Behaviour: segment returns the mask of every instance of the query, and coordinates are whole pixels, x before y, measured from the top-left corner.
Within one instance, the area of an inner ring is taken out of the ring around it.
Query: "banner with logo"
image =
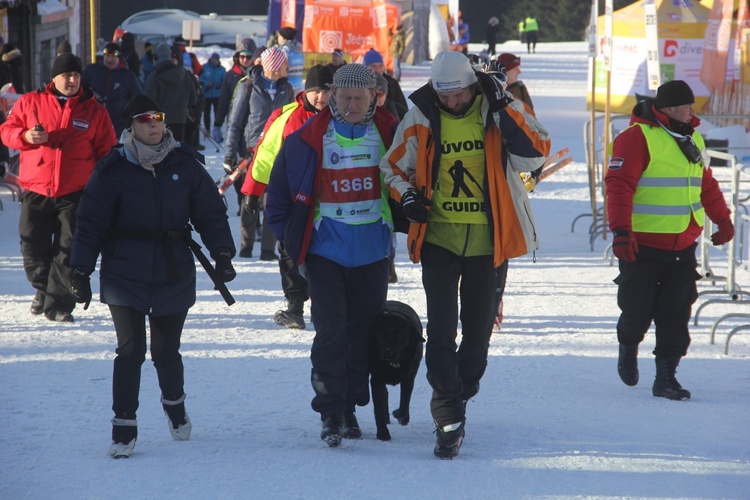
[[[713,6],[708,19],[704,40],[704,50],[700,78],[710,92],[724,93],[726,81],[727,66],[732,25],[733,0],[714,0]]]

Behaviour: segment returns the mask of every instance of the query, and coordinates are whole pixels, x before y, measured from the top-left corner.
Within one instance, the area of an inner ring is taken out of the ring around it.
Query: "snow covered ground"
[[[5,191],[1,192],[0,228],[0,498],[659,498],[750,498],[750,335],[737,335],[727,356],[720,345],[730,326],[719,327],[719,344],[709,344],[710,325],[723,313],[741,310],[739,305],[706,307],[698,327],[692,327],[693,343],[678,372],[678,380],[694,394],[688,403],[651,397],[654,335],[649,334],[640,349],[641,383],[633,388],[625,386],[616,374],[616,271],[602,255],[607,242],[599,240],[591,252],[587,232],[590,218],[582,218],[571,233],[573,219],[590,210],[581,128],[589,116],[585,106],[587,56],[585,43],[539,44],[537,54],[527,55],[518,42],[499,47],[522,55],[523,79],[529,87],[540,120],[552,131],[553,151],[568,145],[576,162],[540,185],[532,197],[542,245],[534,262],[531,256],[511,261],[502,331],[492,337],[489,365],[479,394],[469,403],[465,442],[456,461],[441,461],[432,456],[434,439],[424,365],[418,374],[409,427],[391,426],[392,442],[377,442],[371,405],[358,411],[365,437],[330,450],[319,438],[319,418],[311,409],[309,347],[314,333],[277,327],[271,317],[283,304],[276,264],[237,258],[238,278],[229,285],[238,303],[227,308],[203,272],[199,274],[199,301],[190,312],[183,337],[188,411],[195,427],[190,442],[174,442],[169,435],[152,363],[144,363],[137,444],[132,459],[115,461],[106,456],[110,433],[111,375],[116,340],[106,306],[96,302],[87,311],[75,310],[75,324],[55,324],[27,312],[33,293],[23,274],[17,234],[18,206]],[[411,303],[426,323],[420,267],[410,264],[402,243],[397,256],[398,283],[390,287],[389,298]],[[425,83],[430,67],[406,66],[403,87],[408,92]],[[207,167],[215,178],[221,177],[221,154],[207,144]],[[229,214],[237,242],[239,233],[236,201],[230,198]],[[737,277],[750,290],[750,275],[742,269]],[[720,253],[714,253],[712,264],[721,275]]]

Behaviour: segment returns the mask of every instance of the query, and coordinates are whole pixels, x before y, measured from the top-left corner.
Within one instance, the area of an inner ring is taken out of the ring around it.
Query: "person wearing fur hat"
[[[327,66],[315,65],[308,71],[305,83],[305,91],[297,94],[294,102],[275,110],[266,122],[260,139],[255,149],[253,159],[242,187],[242,193],[246,196],[243,210],[249,211],[251,215],[257,215],[259,204],[268,183],[274,162],[286,137],[304,125],[307,120],[328,106],[329,98],[329,87],[333,80],[333,74]],[[304,314],[304,304],[309,298],[307,282],[285,249],[283,243],[279,240],[278,245],[279,257],[279,267],[283,292],[286,300],[287,307],[276,312],[273,319],[278,325],[296,329],[305,329]]]
[[[288,76],[288,80],[292,85],[296,94],[303,90],[303,81],[304,55],[301,43],[294,38],[297,36],[297,29],[290,27],[282,27],[278,32],[278,42],[279,46],[286,54],[289,65]]]
[[[227,138],[225,148],[224,169],[230,171],[236,167],[242,158],[252,156],[267,120],[273,111],[294,101],[294,90],[287,78],[289,64],[285,52],[277,47],[270,47],[263,52],[261,66],[255,66],[249,75],[238,82],[234,92],[230,117],[228,121]],[[258,222],[258,215],[253,216],[248,210],[240,210],[241,239],[240,258],[251,258],[255,240],[255,232]],[[270,230],[264,222],[260,259],[270,261],[279,260],[274,250],[276,242]],[[241,187],[246,176],[244,172],[237,181]]]
[[[237,83],[244,77],[248,75],[250,69],[254,66],[253,55],[257,47],[255,41],[251,38],[247,37],[240,40],[237,44],[236,51],[233,55],[233,64],[231,69],[226,72],[223,84],[220,91],[218,106],[215,112],[214,123],[212,130],[212,137],[220,143],[222,138],[221,129],[228,114],[233,93]]]
[[[91,63],[84,68],[82,78],[82,84],[91,88],[106,108],[110,116],[118,139],[125,127],[122,117],[122,112],[126,103],[133,97],[142,93],[139,83],[133,72],[129,70],[121,52],[119,45],[110,41],[104,48],[102,62]]]
[[[363,58],[363,64],[377,74],[382,75],[388,83],[387,99],[397,103],[404,108],[408,109],[408,104],[398,81],[386,72],[382,55],[378,51],[371,47],[365,54]]]
[[[681,79],[663,83],[657,90],[656,98],[647,98],[636,104],[631,115],[630,127],[618,135],[612,144],[608,171],[605,178],[610,229],[614,232],[612,250],[619,262],[619,276],[614,280],[618,287],[617,299],[621,312],[616,329],[619,344],[618,373],[625,385],[635,386],[639,379],[637,358],[639,346],[653,322],[655,326],[655,349],[656,376],[652,389],[653,396],[676,400],[687,400],[692,396],[675,378],[676,368],[690,345],[689,323],[692,304],[697,300],[696,241],[702,233],[706,215],[718,228],[711,238],[714,245],[723,245],[734,237],[734,229],[730,211],[709,165],[703,138],[696,130],[700,122],[694,110],[695,98],[690,86]]]
[[[495,296],[495,271],[505,260],[535,251],[539,244],[529,199],[518,173],[532,171],[542,165],[550,150],[549,132],[521,104],[505,93],[502,83],[486,73],[476,72],[465,55],[455,51],[443,51],[433,59],[430,82],[410,95],[414,104],[401,123],[393,144],[379,165],[392,195],[401,205],[404,216],[410,221],[407,244],[412,262],[421,263],[428,318],[426,352],[427,378],[432,388],[431,413],[437,429],[437,441],[433,454],[442,459],[452,459],[458,454],[465,431],[467,401],[476,395],[487,364],[488,349],[497,307]],[[462,341],[458,349],[456,343],[459,317],[462,325]]]
[[[366,406],[369,401],[368,370],[368,333],[372,322],[384,307],[388,284],[388,261],[393,223],[386,189],[377,166],[383,151],[389,147],[397,125],[396,119],[388,111],[377,107],[375,78],[372,71],[360,64],[346,64],[335,73],[328,105],[301,128],[287,137],[274,163],[267,192],[266,214],[275,235],[282,242],[292,261],[302,269],[308,281],[311,301],[311,316],[315,331],[311,352],[313,400],[311,409],[320,414],[322,425],[320,437],[331,447],[339,446],[342,438],[357,439],[363,435],[355,414],[356,406]]]
[[[13,111],[0,127],[0,137],[4,145],[20,151],[20,166],[19,179],[24,190],[20,198],[21,206],[19,229],[24,267],[27,278],[37,292],[29,310],[35,315],[44,314],[49,321],[72,322],[75,303],[67,290],[71,279],[70,256],[71,246],[76,225],[75,214],[82,191],[94,167],[95,161],[105,156],[117,141],[109,115],[90,89],[81,85],[81,60],[69,52],[55,58],[51,69],[52,81],[40,90],[22,95],[13,107]]]
[[[179,65],[179,52],[166,43],[159,43],[154,50],[157,61],[146,83],[145,93],[163,109],[166,114],[166,123],[177,141],[186,140],[186,123],[188,119],[188,110],[194,108],[198,99],[192,74]]]
[[[70,293],[85,309],[92,298],[90,279],[101,253],[99,299],[109,307],[117,339],[112,388],[114,414],[109,455],[115,458],[131,457],[138,434],[137,417],[142,364],[145,360],[147,344],[146,317],[150,327],[150,350],[161,391],[161,401],[170,433],[175,441],[189,440],[192,424],[185,409],[184,368],[179,350],[181,333],[189,308],[196,302],[196,272],[193,254],[189,245],[193,226],[214,260],[217,280],[228,283],[237,275],[231,262],[235,249],[224,205],[212,179],[203,166],[203,156],[175,138],[165,124],[165,114],[157,103],[144,94],[131,99],[124,108],[122,118],[126,125],[121,142],[97,163],[84,189],[77,214],[77,226],[70,260],[73,271]]]

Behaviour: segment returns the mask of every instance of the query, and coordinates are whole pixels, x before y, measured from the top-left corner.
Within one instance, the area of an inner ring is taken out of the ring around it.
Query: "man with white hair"
[[[376,83],[374,73],[361,64],[346,64],[335,73],[328,106],[312,118],[300,129],[287,137],[274,163],[267,191],[267,218],[276,236],[300,270],[308,278],[312,321],[316,331],[311,351],[313,398],[312,409],[320,414],[322,422],[321,438],[331,447],[339,446],[341,438],[357,439],[362,435],[355,413],[355,407],[369,404],[368,367],[368,333],[372,322],[385,306],[388,281],[388,255],[391,247],[392,217],[379,167],[382,152],[390,146],[397,122],[390,113],[376,106]]]
[[[415,105],[401,122],[393,144],[381,162],[381,169],[391,193],[401,204],[404,216],[411,222],[407,242],[411,260],[422,265],[422,279],[426,297],[428,319],[426,353],[427,378],[433,389],[431,411],[437,430],[436,457],[449,460],[457,456],[464,434],[466,402],[477,394],[486,367],[490,338],[496,311],[495,290],[495,271],[506,259],[526,254],[539,247],[528,197],[517,172],[532,171],[541,166],[550,150],[549,134],[525,109],[523,105],[505,93],[504,81],[474,70],[468,58],[459,52],[445,50],[434,58],[430,82],[409,96]],[[462,342],[457,350],[456,342],[459,316],[462,324]]]

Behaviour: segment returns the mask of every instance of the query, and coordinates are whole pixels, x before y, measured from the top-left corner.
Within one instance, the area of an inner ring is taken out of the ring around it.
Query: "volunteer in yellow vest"
[[[527,48],[527,52],[530,53],[535,52],[536,46],[538,39],[539,27],[537,19],[533,16],[529,16],[524,20],[523,27],[523,32],[526,38]]]
[[[260,197],[264,194],[274,162],[286,137],[301,127],[311,117],[328,106],[329,86],[333,81],[333,74],[327,66],[315,65],[309,69],[305,81],[305,91],[298,94],[293,102],[275,110],[268,119],[255,150],[252,163],[249,169],[250,175],[246,176],[241,191],[245,196],[243,210],[248,211],[252,217],[257,217]],[[304,314],[304,304],[309,298],[307,280],[301,276],[297,267],[285,249],[282,241],[278,241],[279,258],[279,267],[282,287],[288,308],[276,311],[273,319],[278,325],[296,329],[305,329]]]
[[[287,137],[274,163],[267,191],[266,215],[273,232],[308,280],[311,303],[311,318],[316,332],[311,351],[313,399],[311,408],[320,414],[322,423],[321,438],[331,447],[339,446],[341,438],[359,438],[363,434],[355,416],[355,407],[369,404],[368,363],[368,334],[373,320],[384,309],[388,283],[388,255],[391,245],[392,218],[388,202],[388,194],[381,180],[379,161],[391,143],[397,122],[391,113],[376,106],[375,76],[371,70],[360,64],[346,64],[335,73],[328,107],[319,112],[300,129]]]
[[[715,245],[725,244],[735,236],[730,211],[708,164],[703,139],[695,129],[700,123],[694,112],[694,95],[686,81],[674,80],[659,86],[656,99],[648,98],[638,103],[633,110],[630,127],[617,136],[613,143],[606,185],[610,229],[614,232],[613,253],[619,258],[618,305],[622,311],[617,326],[619,347],[618,374],[626,385],[635,386],[640,378],[637,363],[638,346],[653,322],[655,326],[655,346],[656,376],[652,391],[654,396],[686,401],[691,395],[674,377],[680,358],[686,355],[690,342],[688,326],[692,305],[697,298],[696,241],[701,234],[706,214],[719,228],[711,237]]]
[[[410,95],[414,105],[399,126],[394,142],[380,165],[392,197],[401,203],[404,216],[411,221],[407,244],[412,262],[422,263],[422,280],[426,295],[428,325],[426,351],[427,378],[433,390],[431,412],[437,428],[437,443],[433,452],[438,458],[451,459],[457,455],[464,435],[466,401],[477,394],[485,367],[496,308],[495,287],[495,269],[507,259],[533,252],[539,244],[529,201],[518,171],[532,171],[541,166],[550,150],[549,134],[521,103],[505,92],[504,83],[485,73],[476,73],[466,56],[458,52],[448,51],[437,54],[433,62],[430,82]],[[457,350],[456,342],[459,317],[462,325],[462,343]]]

